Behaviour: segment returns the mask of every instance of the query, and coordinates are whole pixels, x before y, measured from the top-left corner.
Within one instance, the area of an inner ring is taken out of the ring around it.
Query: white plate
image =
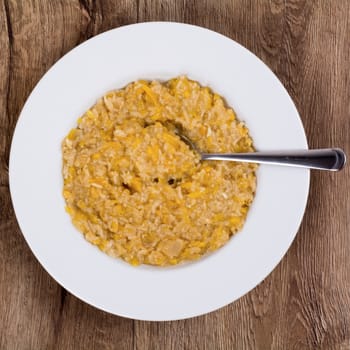
[[[132,267],[120,260],[109,257],[87,242],[73,226],[64,210],[64,201],[62,197],[61,154],[60,145],[63,138],[75,124],[78,117],[109,90],[122,87],[129,82],[139,79],[165,79],[185,74],[220,93],[236,111],[240,119],[246,121],[258,150],[307,149],[307,143],[303,127],[293,102],[277,78],[257,57],[229,38],[200,27],[175,23],[155,23],[137,24],[118,28],[94,37],[71,51],[56,63],[39,82],[26,102],[18,122],[13,139],[10,158],[10,188],[17,219],[27,242],[38,260],[52,277],[75,296],[96,307],[114,314],[142,320],[176,320],[204,314],[233,302],[253,288],[271,272],[286,252],[296,234],[305,209],[309,186],[309,170],[262,165],[258,172],[257,193],[243,230],[221,249],[198,262],[172,268]]]

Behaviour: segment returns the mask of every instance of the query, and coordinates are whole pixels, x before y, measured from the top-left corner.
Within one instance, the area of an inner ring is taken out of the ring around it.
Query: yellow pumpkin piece
[[[136,191],[139,192],[141,192],[142,188],[142,183],[140,178],[134,177],[130,182],[131,187]]]
[[[234,226],[235,225],[239,224],[240,223],[242,219],[240,217],[234,216],[235,217],[231,217],[229,220],[230,224]]]
[[[68,139],[70,140],[74,140],[77,132],[78,131],[74,128],[73,130],[72,128],[67,136]]]
[[[153,115],[150,117],[151,120],[156,121],[160,119],[161,117],[162,116],[158,113]]]
[[[67,190],[63,190],[63,195],[66,200],[68,200],[72,198],[73,196],[71,192]]]
[[[87,117],[91,119],[95,118],[95,114],[90,110],[89,109],[86,113]]]
[[[139,260],[135,257],[134,257],[130,260],[130,264],[133,266],[139,266],[141,264]]]
[[[142,142],[143,141],[139,138],[137,138],[133,141],[132,145],[133,149],[136,149]]]
[[[100,250],[103,250],[101,251],[105,250],[106,246],[106,243],[108,242],[101,240],[100,240],[98,244],[97,244]]]
[[[101,153],[97,152],[98,153],[94,153],[92,156],[92,159],[95,160],[97,160],[101,158]]]
[[[219,213],[215,215],[214,215],[212,219],[212,222],[216,223],[224,220],[225,219],[225,215],[223,213]]]
[[[155,95],[151,89],[145,84],[141,84],[141,87],[150,98],[155,105],[158,105],[158,102],[155,96]]]
[[[99,222],[99,220],[97,216],[95,215],[90,215],[90,221],[95,224],[98,224]]]
[[[67,207],[66,205],[65,210],[68,214],[73,215],[75,212],[73,208],[68,206]]]
[[[112,232],[117,233],[118,231],[119,226],[118,221],[114,220],[113,220],[110,226]]]
[[[115,233],[113,236],[113,239],[116,241],[123,239],[123,235],[119,233]]]
[[[197,190],[199,191],[190,192],[192,193],[188,194],[188,197],[192,199],[196,199],[199,198],[205,194],[205,191],[203,190]]]
[[[156,146],[148,146],[146,152],[149,157],[153,162],[157,162],[159,158],[158,154],[159,150],[160,149]]]
[[[119,151],[121,148],[121,146],[119,142],[111,141],[106,143],[105,143],[101,149],[101,151],[103,151],[109,148],[109,149],[113,149]]]
[[[117,215],[123,215],[125,212],[125,210],[122,205],[119,204],[115,206],[115,208]]]
[[[165,140],[165,141],[174,146],[178,146],[179,144],[179,139],[176,137],[170,134],[166,133],[165,134],[164,132],[163,137]]]
[[[192,188],[193,184],[192,182],[185,182],[181,184],[181,186],[183,189],[190,190]]]
[[[97,197],[98,199],[100,195],[98,189],[95,187],[90,187],[90,195],[93,200],[97,199]]]

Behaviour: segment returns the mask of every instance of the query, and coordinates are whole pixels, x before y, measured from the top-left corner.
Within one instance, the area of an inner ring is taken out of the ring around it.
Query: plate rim
[[[309,196],[310,184],[310,171],[306,172],[307,182],[305,194],[305,199],[304,203],[300,203],[302,214],[297,224],[297,228],[287,249],[281,255],[276,264],[272,267],[268,273],[257,281],[254,287],[242,293],[234,300],[221,306],[210,309],[204,313],[200,313],[195,315],[187,315],[183,317],[166,319],[162,320],[146,318],[135,318],[129,315],[121,313],[116,313],[103,306],[96,304],[84,296],[78,295],[60,281],[53,273],[49,271],[42,259],[35,253],[35,249],[22,229],[22,225],[17,215],[16,206],[14,198],[13,183],[13,177],[11,174],[13,171],[14,153],[13,151],[16,140],[16,133],[20,126],[23,119],[22,117],[34,93],[46,77],[56,66],[61,60],[69,55],[75,50],[91,43],[94,39],[99,38],[107,34],[121,29],[125,30],[130,27],[149,25],[159,25],[184,26],[213,33],[233,42],[256,59],[260,61],[279,82],[280,86],[288,97],[296,112],[298,117],[298,122],[302,130],[306,148],[308,148],[308,143],[304,127],[299,113],[294,102],[285,87],[275,73],[259,57],[239,43],[231,38],[213,30],[203,27],[191,24],[178,22],[156,21],[129,24],[111,29],[98,34],[78,45],[73,48],[57,60],[45,73],[36,84],[27,98],[19,115],[16,124],[12,137],[9,158],[9,188],[15,216],[21,232],[32,253],[39,262],[42,267],[60,286],[79,299],[94,307],[95,308],[111,314],[131,319],[150,321],[165,321],[186,319],[207,314],[222,308],[236,301],[253,290],[266,278],[272,273],[281,262],[283,258],[287,253],[295,239],[300,228],[306,209]]]

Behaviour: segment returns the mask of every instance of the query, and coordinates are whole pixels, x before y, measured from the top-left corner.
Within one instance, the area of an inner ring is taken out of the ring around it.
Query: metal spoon
[[[339,148],[314,149],[310,150],[273,151],[245,153],[202,153],[198,148],[188,137],[183,134],[182,130],[176,127],[174,131],[190,148],[200,154],[202,160],[216,160],[233,161],[254,163],[279,165],[323,170],[338,171],[342,169],[346,162],[346,156],[343,150]]]

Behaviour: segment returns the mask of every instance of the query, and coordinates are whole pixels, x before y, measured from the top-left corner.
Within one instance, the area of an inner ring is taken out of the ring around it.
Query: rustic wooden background
[[[155,20],[186,22],[210,28],[231,37],[251,50],[267,64],[283,82],[296,104],[306,129],[311,147],[341,146],[350,154],[350,45],[350,0],[263,0],[259,1],[237,0],[122,0],[118,1],[86,0],[32,0],[28,1],[0,0],[0,270],[0,349],[162,349],[229,349],[350,349],[350,199],[349,166],[339,174],[312,172],[310,197],[302,227],[290,250],[274,272],[254,290],[237,302],[211,314],[183,321],[159,323],[134,321],[110,315],[87,305],[68,293],[49,277],[33,256],[20,233],[11,204],[8,183],[8,162],[11,138],[20,111],[31,90],[49,67],[68,51],[92,36],[112,28],[131,23]]]

